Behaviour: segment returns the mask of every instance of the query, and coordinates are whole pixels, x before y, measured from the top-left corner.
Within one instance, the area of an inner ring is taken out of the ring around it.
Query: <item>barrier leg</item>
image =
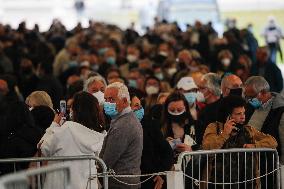
[[[183,175],[182,171],[168,171],[167,174],[167,188],[184,189],[184,182]]]
[[[280,176],[281,180],[280,178],[281,184],[280,182],[281,187],[277,187],[283,189],[284,187],[284,167],[281,167],[280,172]],[[280,164],[280,166],[281,166],[281,165]]]

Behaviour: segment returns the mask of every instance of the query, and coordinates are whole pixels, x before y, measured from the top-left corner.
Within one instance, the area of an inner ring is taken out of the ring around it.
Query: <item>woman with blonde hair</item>
[[[52,110],[53,108],[53,104],[50,96],[44,91],[35,91],[33,92],[27,97],[25,103],[26,101],[26,103],[29,107],[29,108],[31,111],[34,107],[39,106],[47,106],[51,108]]]

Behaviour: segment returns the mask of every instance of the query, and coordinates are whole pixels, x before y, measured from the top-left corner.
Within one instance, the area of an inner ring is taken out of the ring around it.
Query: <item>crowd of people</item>
[[[184,151],[209,150],[238,147],[243,148],[276,148],[282,162],[284,162],[284,98],[281,94],[283,87],[282,73],[275,63],[275,57],[270,55],[272,49],[268,46],[259,47],[256,39],[248,28],[238,29],[234,24],[227,28],[222,37],[218,36],[211,23],[203,24],[198,21],[193,25],[188,25],[187,31],[181,31],[177,24],[156,19],[153,28],[147,28],[145,35],[139,35],[134,29],[133,25],[124,31],[114,25],[91,21],[86,29],[79,24],[72,30],[68,31],[59,20],[55,20],[48,31],[40,32],[37,25],[31,30],[27,29],[24,21],[16,30],[0,23],[0,152],[0,158],[7,158],[41,156],[47,157],[58,156],[99,155],[110,169],[114,170],[116,174],[138,175],[172,170],[179,154]],[[87,162],[72,163],[72,188],[82,188],[86,186],[88,169]],[[110,188],[153,188],[157,189],[166,188],[166,177],[156,176],[139,186],[127,186],[110,178]],[[15,166],[8,164],[0,165],[0,175],[30,167],[26,162]],[[49,175],[45,188],[56,188],[52,179],[60,179],[55,175]],[[125,177],[120,180],[129,183],[138,183],[141,179]],[[67,112],[59,112],[61,100],[66,100]],[[95,179],[91,187],[98,188],[100,183]],[[244,139],[235,144],[231,144],[238,137]]]

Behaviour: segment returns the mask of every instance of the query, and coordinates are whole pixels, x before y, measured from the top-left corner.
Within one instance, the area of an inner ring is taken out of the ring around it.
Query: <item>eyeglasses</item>
[[[209,89],[206,87],[199,87],[199,91],[204,91]]]

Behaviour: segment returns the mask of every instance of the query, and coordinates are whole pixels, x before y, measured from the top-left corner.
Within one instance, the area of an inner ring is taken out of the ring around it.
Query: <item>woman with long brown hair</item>
[[[100,111],[98,101],[93,95],[86,92],[80,92],[75,94],[73,103],[71,107],[70,114],[71,121],[67,121],[62,125],[59,124],[61,120],[61,115],[56,115],[54,121],[46,131],[46,133],[40,143],[40,148],[43,155],[47,157],[60,156],[69,156],[92,155],[98,154],[101,150],[105,134],[102,133],[104,129],[100,123],[102,119],[100,116]],[[88,181],[89,164],[88,161],[74,161],[70,163],[71,171],[71,184],[72,188],[84,188]],[[47,179],[45,184],[45,188],[59,188],[58,183],[54,182],[56,180],[60,181],[60,175],[54,174],[48,174]],[[93,188],[97,188],[96,180],[91,184]],[[93,174],[97,170],[92,170]]]
[[[181,152],[186,151],[190,151],[198,149],[200,147],[196,143],[196,124],[191,115],[189,111],[189,106],[187,101],[183,93],[177,91],[170,94],[166,100],[164,106],[163,110],[162,123],[162,127],[161,129],[164,136],[170,144],[176,156]]]

